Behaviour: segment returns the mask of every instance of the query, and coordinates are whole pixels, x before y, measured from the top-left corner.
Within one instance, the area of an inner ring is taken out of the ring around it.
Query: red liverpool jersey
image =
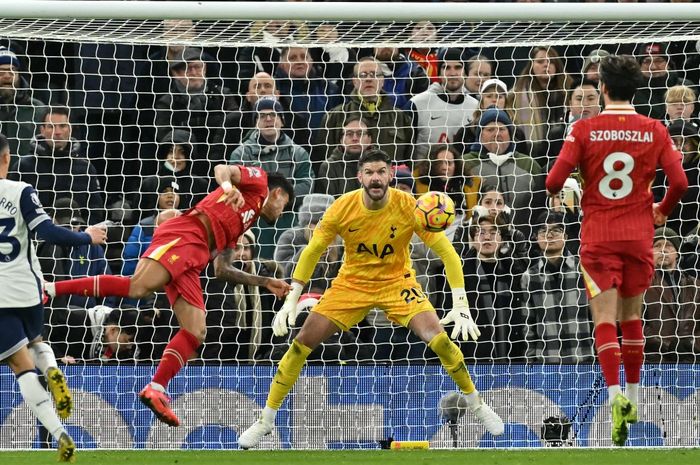
[[[209,194],[193,208],[206,215],[210,221],[216,243],[216,249],[220,252],[227,248],[232,248],[236,246],[239,237],[248,230],[258,217],[261,208],[268,194],[267,175],[265,171],[259,168],[239,166],[241,174],[240,183],[236,186],[241,192],[245,201],[243,206],[237,210],[224,203],[224,194],[223,189],[219,187]]]
[[[651,244],[654,232],[652,209],[653,198],[650,187],[654,180],[657,166],[666,167],[680,162],[682,155],[675,148],[666,128],[660,121],[637,114],[631,105],[610,105],[597,117],[576,121],[566,138],[558,159],[578,167],[584,183],[584,189],[582,201],[583,221],[581,236],[582,243],[609,241],[646,240]]]

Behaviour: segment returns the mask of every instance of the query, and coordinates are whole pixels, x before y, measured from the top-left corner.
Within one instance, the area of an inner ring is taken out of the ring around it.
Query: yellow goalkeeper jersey
[[[420,227],[414,218],[415,198],[411,195],[393,188],[389,188],[389,202],[380,210],[371,210],[365,207],[362,197],[364,191],[360,189],[345,194],[335,200],[326,212],[314,231],[311,245],[326,248],[338,235],[343,239],[345,251],[344,261],[337,277],[349,283],[361,284],[378,283],[395,280],[412,272],[409,250],[409,245],[414,232],[430,247],[443,237],[445,233],[430,233]],[[298,266],[294,278],[301,279],[297,276]]]

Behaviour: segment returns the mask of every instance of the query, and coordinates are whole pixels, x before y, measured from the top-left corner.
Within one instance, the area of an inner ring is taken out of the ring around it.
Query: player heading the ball
[[[271,385],[266,404],[259,419],[239,437],[239,446],[245,449],[255,447],[263,437],[272,431],[277,411],[294,385],[309,354],[320,344],[339,330],[347,330],[360,322],[372,308],[382,308],[391,321],[409,328],[437,354],[443,366],[466,396],[471,410],[492,435],[501,435],[504,429],[503,421],[481,399],[468,373],[461,351],[445,332],[441,324],[455,324],[451,337],[476,340],[480,334],[468,308],[460,259],[445,234],[427,232],[416,220],[414,214],[416,203],[413,196],[389,186],[392,176],[389,156],[382,151],[374,150],[363,154],[359,161],[357,177],[362,187],[341,196],[330,206],[317,226],[309,243],[302,252],[293,274],[292,289],[273,321],[273,333],[278,336],[286,335],[296,320],[298,312],[297,302],[320,257],[338,234],[345,242],[344,261],[337,277],[310,314],[280,363]],[[441,322],[417,280],[409,258],[409,244],[414,232],[442,258],[452,293],[454,307]]]

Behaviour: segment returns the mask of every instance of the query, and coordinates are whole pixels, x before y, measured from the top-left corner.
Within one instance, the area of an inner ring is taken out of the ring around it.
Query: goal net
[[[565,5],[415,4],[136,2],[7,2],[8,13],[0,21],[0,130],[10,140],[13,159],[9,177],[32,183],[56,223],[75,229],[104,222],[110,226],[107,247],[64,248],[37,242],[42,271],[48,282],[104,273],[130,275],[169,209],[187,210],[213,188],[213,165],[226,162],[281,172],[293,182],[298,201],[274,226],[260,219],[230,256],[229,266],[263,276],[289,280],[297,258],[332,200],[357,187],[357,159],[372,147],[385,151],[394,161],[394,187],[416,194],[443,190],[455,201],[457,221],[446,231],[462,258],[470,307],[482,334],[478,342],[458,342],[479,391],[506,423],[504,436],[491,437],[473,416],[440,401],[457,388],[427,346],[407,330],[391,323],[381,309],[372,309],[356,328],[336,334],[314,351],[262,448],[377,448],[386,440],[429,440],[432,447],[610,446],[610,416],[605,385],[595,360],[592,320],[578,263],[581,183],[573,176],[559,199],[546,199],[543,179],[556,157],[572,122],[601,112],[596,70],[602,56],[627,53],[639,59],[646,80],[633,99],[637,111],[663,121],[683,155],[691,189],[655,239],[656,275],[644,301],[645,362],[640,392],[640,423],[631,427],[629,443],[636,446],[697,446],[699,409],[700,303],[697,276],[699,151],[698,105],[700,17],[682,5],[577,5],[579,14]],[[67,425],[81,448],[237,448],[237,436],[258,418],[277,364],[292,339],[272,337],[271,321],[283,303],[265,288],[227,283],[211,265],[202,276],[208,328],[205,344],[168,388],[182,427],[166,428],[138,401],[137,393],[149,380],[177,323],[164,294],[138,301],[76,297],[54,299],[47,305],[45,335],[62,362],[75,398],[75,411]],[[0,366],[0,448],[38,448],[46,445],[9,369]],[[441,317],[452,305],[441,261],[416,238],[410,250],[418,281]],[[323,255],[302,300],[301,322],[338,273],[344,251],[340,239]],[[664,194],[665,178],[661,172],[651,189],[658,201]],[[384,244],[369,244],[366,251],[381,263]]]

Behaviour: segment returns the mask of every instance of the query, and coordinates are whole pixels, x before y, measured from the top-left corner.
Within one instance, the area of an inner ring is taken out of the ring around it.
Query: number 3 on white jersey
[[[628,176],[634,168],[634,158],[626,152],[615,152],[608,155],[603,162],[603,168],[606,174],[599,182],[598,187],[601,194],[606,198],[612,200],[618,200],[626,197],[633,191],[633,182],[632,178]],[[613,188],[611,184],[613,180],[618,180],[620,185],[618,188]],[[621,170],[615,170],[615,164],[620,161],[623,165]]]

